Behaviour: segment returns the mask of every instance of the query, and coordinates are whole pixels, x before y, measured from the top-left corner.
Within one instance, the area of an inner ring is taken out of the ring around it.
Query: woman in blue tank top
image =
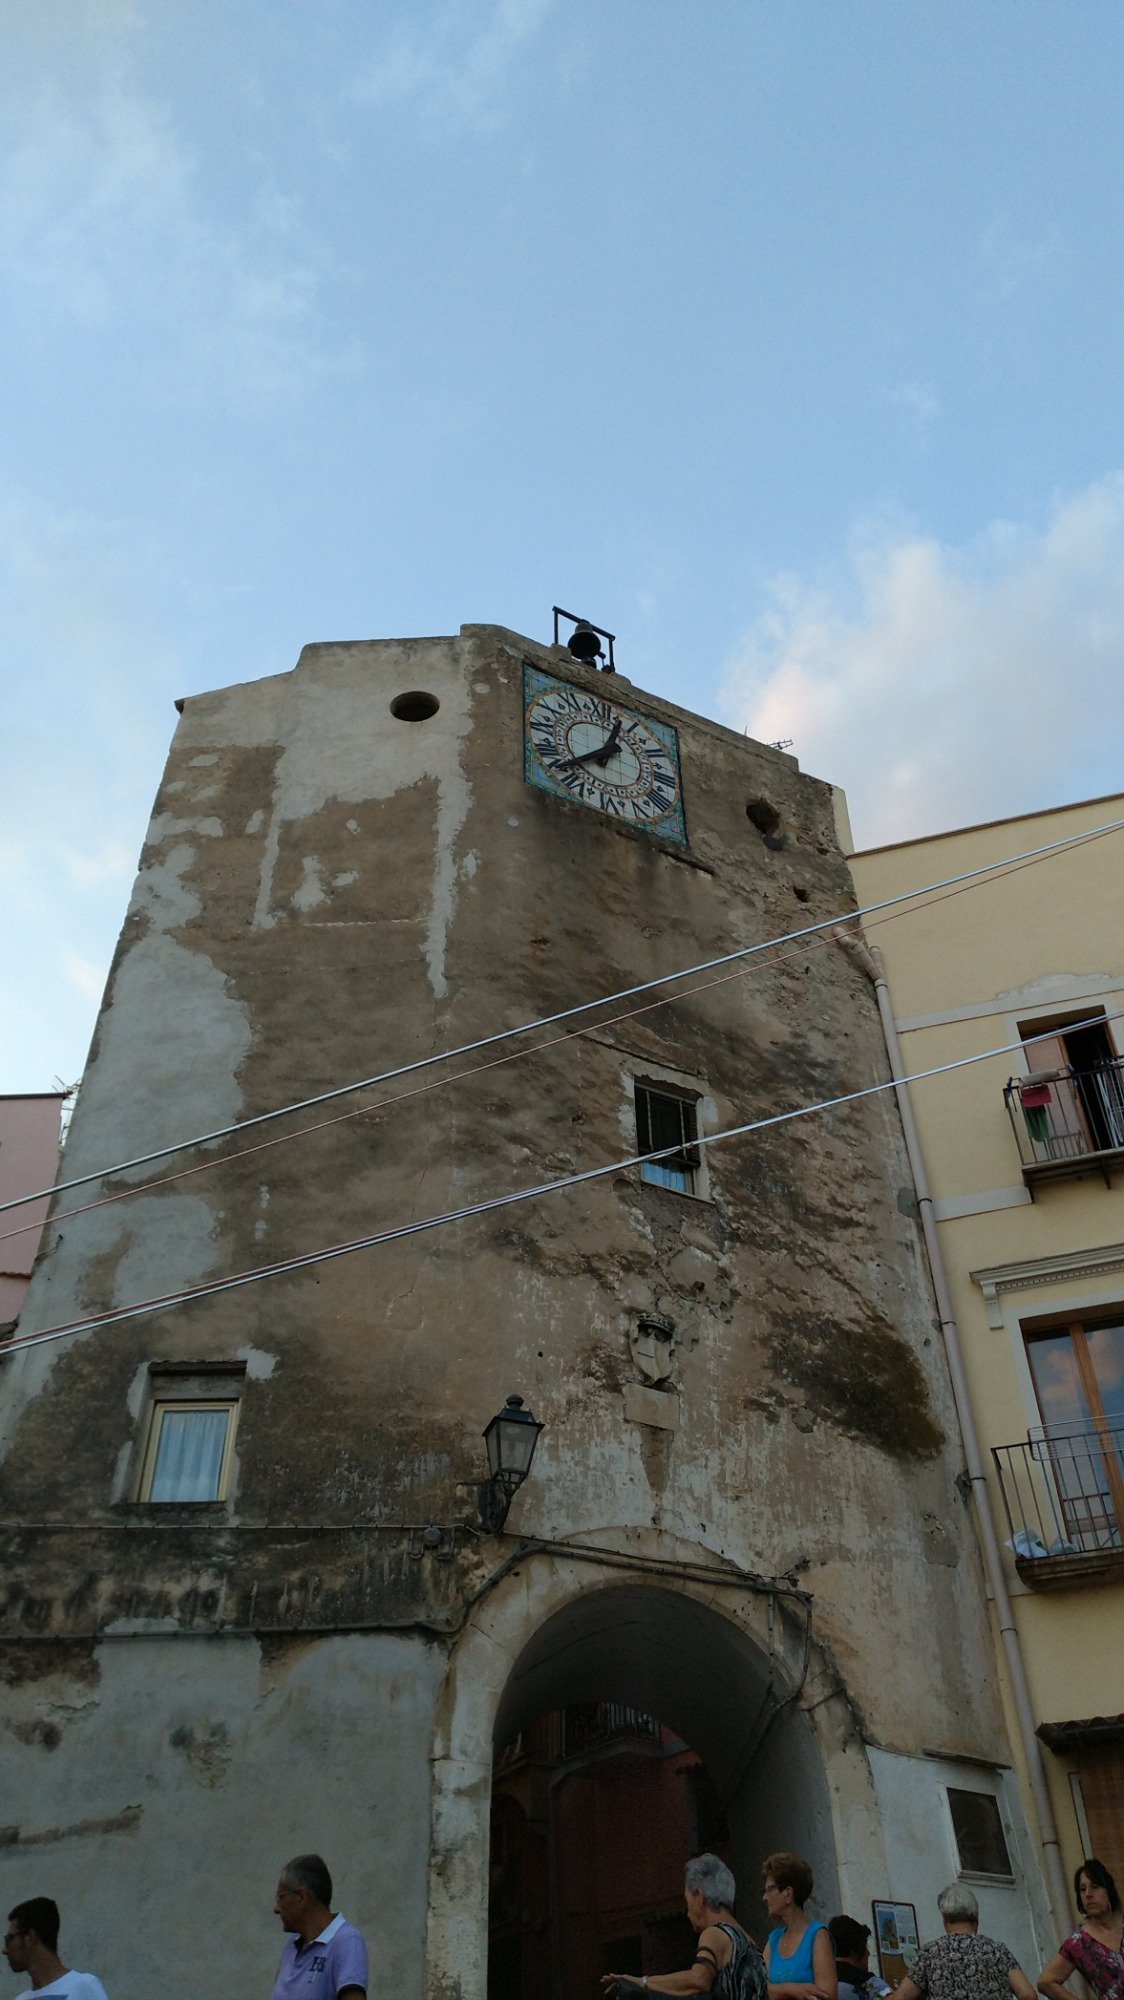
[[[838,1986],[833,1948],[828,1927],[806,1916],[804,1906],[813,1888],[813,1875],[807,1863],[793,1853],[781,1852],[769,1856],[763,1867],[763,1900],[771,1926],[765,1952],[770,2000],[837,2000]]]

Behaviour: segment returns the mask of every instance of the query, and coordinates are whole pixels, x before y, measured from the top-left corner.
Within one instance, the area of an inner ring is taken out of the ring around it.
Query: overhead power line
[[[667,1147],[646,1151],[411,1222],[204,1283],[19,1336],[0,1347],[0,1357],[67,1336],[94,1331],[152,1313],[165,1311],[277,1277],[293,1274],[351,1254],[415,1236],[600,1179],[667,1156]],[[698,1137],[692,1143],[705,1148],[839,1108],[879,1094],[950,1073],[1053,1037],[1055,1028],[1027,1037],[925,1069],[900,1079],[891,1078],[869,1086]],[[1124,1018],[1119,1012],[1111,1014],[1100,1013],[1070,1025],[1067,1032]]]
[[[857,909],[844,911],[812,924],[572,1006],[519,1025],[281,1106],[209,1132],[176,1141],[147,1153],[93,1170],[0,1204],[0,1214],[157,1161],[197,1146],[208,1145],[257,1127],[503,1043],[694,976],[755,957],[782,944],[794,943],[955,887],[980,880],[1103,837],[1124,828],[1124,818],[880,900]]]
[[[67,1220],[165,1187],[363,1117],[370,1117],[421,1096],[475,1078],[497,1068],[528,1059],[587,1036],[594,1036],[653,1011],[681,1002],[725,984],[830,947],[837,941],[837,931],[801,943],[792,950],[736,966],[732,971],[599,1020],[587,1027],[570,1029],[557,1036],[429,1080],[363,1106],[238,1149],[213,1156],[191,1166],[133,1184],[110,1195],[54,1212],[41,1226],[37,1219],[0,1234],[0,1244],[39,1228],[57,1228]],[[960,895],[969,894],[1051,857],[1047,856],[1013,860],[985,882],[968,881],[933,895],[922,907],[928,909]],[[916,913],[900,907],[873,919],[866,927],[870,931]]]

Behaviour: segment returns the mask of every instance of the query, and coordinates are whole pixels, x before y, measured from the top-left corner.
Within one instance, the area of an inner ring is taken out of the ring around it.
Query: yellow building
[[[1124,829],[1096,832],[1124,819],[1124,794],[851,855],[862,908],[1083,835],[1090,838],[865,919],[866,971],[882,975],[883,1016],[906,1077],[978,1056],[985,1058],[908,1084],[904,1113],[916,1122],[918,1192],[936,1249],[938,1302],[955,1378],[962,1364],[969,1476],[975,1463],[977,1524],[990,1570],[1000,1676],[1030,1822],[1038,1831],[1055,1914],[1082,1856],[1097,1853],[1124,1885]]]

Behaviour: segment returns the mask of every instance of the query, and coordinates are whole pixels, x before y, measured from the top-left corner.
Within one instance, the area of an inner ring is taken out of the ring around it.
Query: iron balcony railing
[[[509,1742],[497,1758],[496,1770],[507,1770],[528,1759],[552,1765],[611,1746],[641,1748],[648,1754],[662,1746],[663,1728],[657,1718],[630,1706],[606,1702],[591,1702],[573,1705],[541,1717]]]
[[[1124,1421],[1091,1424],[1081,1429],[1032,1431],[1024,1442],[992,1449],[1009,1530],[1009,1545],[1022,1573],[1033,1575],[1033,1565],[1044,1560],[1107,1555],[1124,1547]]]
[[[559,1718],[561,1723],[559,1753],[564,1758],[587,1750],[628,1739],[658,1746],[661,1740],[661,1725],[657,1719],[633,1707],[609,1702],[578,1704],[562,1710]]]
[[[1082,1070],[1066,1067],[1009,1079],[1004,1094],[1024,1172],[1048,1177],[1051,1169],[1058,1173],[1077,1170],[1093,1156],[1124,1149],[1124,1058],[1113,1056]]]

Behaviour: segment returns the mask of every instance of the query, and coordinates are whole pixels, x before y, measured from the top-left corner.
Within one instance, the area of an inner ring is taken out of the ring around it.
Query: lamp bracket
[[[496,1534],[502,1531],[508,1515],[516,1487],[509,1489],[501,1474],[489,1479],[476,1482],[477,1503],[480,1522],[486,1534]]]

